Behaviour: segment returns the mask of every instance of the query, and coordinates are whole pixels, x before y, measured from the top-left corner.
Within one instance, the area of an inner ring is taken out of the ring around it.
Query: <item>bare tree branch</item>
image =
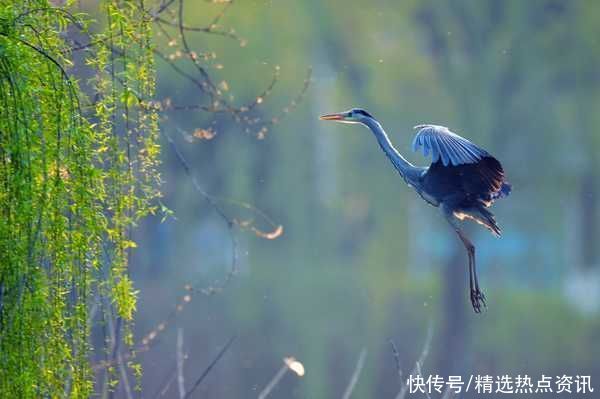
[[[184,399],[189,398],[192,393],[193,393],[206,377],[231,346],[235,341],[237,337],[236,335],[233,335],[213,360],[207,367],[196,381],[191,389],[185,394]]]
[[[180,399],[184,399],[185,395],[185,384],[183,371],[184,367],[183,341],[183,330],[181,327],[177,329],[176,357],[177,361],[177,377],[179,397]]]
[[[349,399],[353,391],[364,366],[365,360],[366,360],[367,352],[366,348],[363,348],[360,353],[353,373],[348,385],[345,390],[345,391],[342,397],[344,399]]]
[[[389,341],[392,348],[392,351],[396,365],[398,375],[400,380],[402,381],[403,375],[401,365],[400,356],[397,348],[393,340],[391,338]]]
[[[431,343],[433,334],[433,324],[434,323],[430,322],[428,327],[427,334],[421,353],[418,359],[415,363],[415,365],[409,375],[420,373],[422,365],[429,353]],[[408,387],[402,378],[401,381],[401,388],[395,399],[404,399],[408,391]],[[401,371],[398,372],[401,374]],[[397,349],[395,352],[397,353]]]
[[[168,372],[163,382],[164,383],[159,384],[159,389],[158,389],[153,397],[155,398],[164,396],[177,376],[177,362],[175,362],[175,367],[174,365],[169,373]]]
[[[265,399],[280,381],[286,373],[288,369],[293,371],[297,375],[300,377],[304,376],[305,372],[304,367],[300,362],[293,357],[287,357],[283,359],[284,365],[278,371],[263,390],[260,393],[258,397],[260,399]]]
[[[283,377],[289,369],[287,365],[285,364],[284,364],[260,393],[258,397],[258,399],[265,399],[279,382]]]

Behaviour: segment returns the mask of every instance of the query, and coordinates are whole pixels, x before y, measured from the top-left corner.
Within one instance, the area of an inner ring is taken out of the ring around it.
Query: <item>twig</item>
[[[183,15],[184,5],[184,0],[179,0],[178,15],[179,15],[178,22],[179,32],[184,52],[187,54],[202,77],[204,81],[203,84],[206,84],[211,89],[206,92],[211,98],[213,101],[214,96],[217,91],[215,86],[205,68],[201,66],[198,60],[192,55],[193,53],[190,48],[187,41],[186,33],[184,29]]]
[[[160,14],[167,9],[170,5],[174,3],[175,0],[163,0],[161,4],[158,7],[156,11],[151,12],[152,15],[156,16]]]
[[[132,399],[133,397],[124,359],[119,346],[120,342],[121,318],[118,316],[116,324],[110,309],[105,312],[107,320],[112,348],[111,363],[117,365],[121,376],[122,387],[123,387],[127,399]],[[115,393],[111,390],[109,394],[109,398]]]
[[[420,361],[417,361],[415,365],[417,375],[422,376],[423,376],[423,374]],[[427,399],[432,399],[428,390],[426,390],[425,393]]]
[[[398,375],[400,379],[400,381],[402,381],[403,375],[401,365],[400,356],[397,348],[393,340],[391,338],[389,341],[392,348],[392,350],[394,358],[396,365]]]
[[[365,361],[367,354],[366,348],[363,348],[361,351],[353,373],[349,383],[342,397],[344,399],[349,399],[353,391],[364,366]]]
[[[204,379],[227,351],[232,344],[233,344],[237,337],[238,336],[234,335],[230,339],[204,371],[196,381],[191,389],[185,394],[184,399],[187,399],[202,382]]]
[[[237,40],[241,40],[234,32],[230,31],[220,30],[216,30],[215,25],[213,24],[203,27],[195,27],[187,26],[182,24],[181,28],[186,31],[207,33],[226,37]],[[155,22],[164,24],[173,27],[178,27],[178,25],[163,18],[158,17],[155,18]]]
[[[119,368],[122,380],[123,380],[123,384],[124,390],[126,394],[127,399],[133,399],[133,397],[129,380],[127,373],[126,366],[123,360],[123,358],[120,350],[118,350],[117,353],[117,361],[119,365]]]
[[[285,375],[289,368],[285,363],[278,371],[267,385],[260,393],[258,397],[258,399],[264,399],[269,395],[272,390],[279,382],[283,377]]]
[[[418,373],[425,359],[429,353],[430,346],[433,334],[433,324],[434,323],[430,322],[428,328],[427,334],[422,351],[418,359],[415,364],[415,365],[410,374],[411,375]],[[401,388],[398,394],[397,393],[396,399],[404,399],[408,390],[408,387],[405,382],[401,379]]]
[[[175,362],[175,364],[171,369],[171,371],[167,374],[165,378],[161,384],[159,384],[159,388],[156,392],[153,397],[155,398],[164,396],[177,376],[177,362]]]
[[[184,399],[185,395],[185,385],[183,371],[184,365],[183,342],[183,329],[178,327],[177,332],[176,350],[177,368],[177,377],[179,397],[180,399]]]
[[[265,399],[279,382],[283,377],[286,373],[288,369],[291,370],[300,377],[304,376],[305,372],[304,366],[298,361],[293,357],[287,357],[283,359],[284,363],[283,367],[279,370],[267,385],[260,393],[257,399]]]

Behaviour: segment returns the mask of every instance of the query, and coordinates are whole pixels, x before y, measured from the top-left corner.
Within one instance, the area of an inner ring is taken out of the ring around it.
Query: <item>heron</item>
[[[438,207],[465,247],[468,257],[470,300],[476,314],[486,307],[486,298],[480,288],[476,269],[475,246],[462,229],[460,222],[466,219],[474,221],[488,229],[495,237],[500,237],[501,231],[493,215],[488,209],[498,199],[508,196],[511,191],[511,185],[506,181],[504,171],[500,162],[485,150],[443,126],[431,124],[422,124],[414,127],[417,131],[412,144],[413,151],[417,152],[420,148],[426,158],[431,153],[431,164],[427,167],[415,166],[405,159],[394,146],[380,123],[366,110],[359,108],[354,108],[348,111],[324,115],[319,119],[350,124],[360,124],[369,128],[377,140],[379,145],[394,167],[406,183],[411,187],[429,204]]]

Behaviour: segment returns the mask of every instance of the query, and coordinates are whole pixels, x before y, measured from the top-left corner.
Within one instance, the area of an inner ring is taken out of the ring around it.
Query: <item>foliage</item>
[[[74,65],[74,57],[63,37],[74,33],[87,33],[90,20],[86,16],[69,14],[68,7],[56,7],[44,0],[11,1],[1,0],[0,6],[0,208],[2,214],[0,228],[0,396],[5,397],[89,397],[94,382],[90,365],[90,305],[99,304],[105,322],[131,321],[136,307],[136,294],[128,274],[128,256],[135,244],[131,239],[131,230],[140,218],[154,211],[153,199],[158,196],[158,173],[157,114],[150,101],[154,91],[154,72],[149,21],[138,16],[130,2],[107,0],[102,2],[106,23],[91,38],[101,43],[94,52],[89,52],[86,64],[93,74],[94,95],[87,99],[79,83],[70,77],[68,69]],[[106,349],[108,357],[118,343],[117,339]],[[132,342],[128,328],[123,336],[126,344]]]

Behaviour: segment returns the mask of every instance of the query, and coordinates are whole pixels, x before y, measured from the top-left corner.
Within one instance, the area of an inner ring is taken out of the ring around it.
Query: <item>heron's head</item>
[[[360,123],[365,124],[365,121],[369,119],[374,119],[372,115],[363,109],[358,108],[354,108],[348,111],[337,113],[324,115],[319,118],[322,120],[330,120],[345,123]]]

